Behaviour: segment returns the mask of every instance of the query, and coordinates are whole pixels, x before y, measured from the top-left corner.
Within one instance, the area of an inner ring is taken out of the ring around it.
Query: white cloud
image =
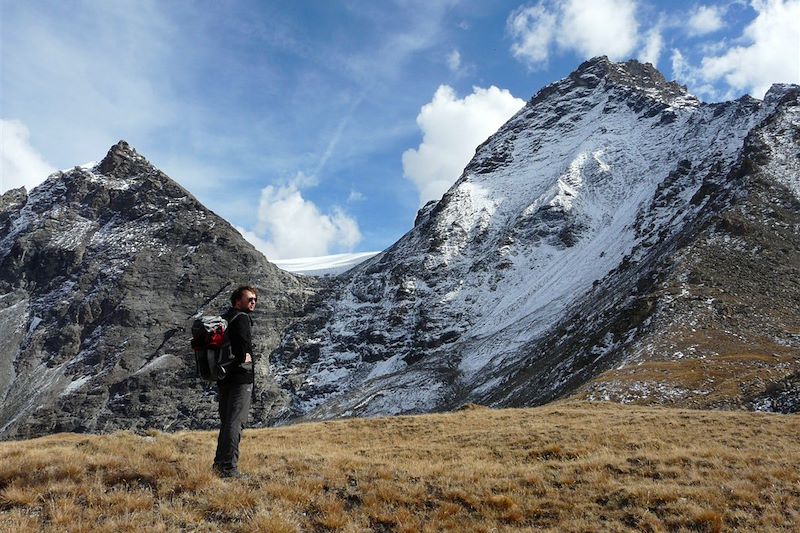
[[[663,44],[663,39],[660,27],[656,26],[648,32],[644,48],[639,55],[639,60],[643,62],[648,62],[657,67]]]
[[[636,5],[634,0],[568,0],[563,6],[563,18],[559,29],[558,42],[563,48],[575,51],[587,57],[606,55],[611,59],[626,59],[636,46],[638,41],[638,23],[635,15]]]
[[[722,18],[725,8],[721,6],[700,6],[693,10],[688,23],[688,30],[691,35],[704,35],[715,32],[721,29],[724,26]]]
[[[457,73],[461,66],[461,57],[460,53],[456,48],[448,54],[447,59],[447,63],[448,67],[452,72]]]
[[[507,23],[507,31],[514,40],[511,47],[512,55],[534,69],[547,64],[551,48],[555,43],[562,51],[570,51],[587,58],[604,55],[614,60],[625,59],[632,53],[641,40],[636,13],[636,0],[567,0],[563,2],[544,0],[533,6],[518,8],[510,14]],[[653,46],[647,49],[652,52],[657,42],[653,41]]]
[[[679,49],[672,49],[671,60],[672,77],[680,83],[688,86],[695,95],[714,101],[719,100],[720,96],[719,91],[710,84],[703,81],[698,69],[692,66],[687,59]]]
[[[295,183],[277,187],[269,186],[262,189],[258,213],[258,220],[254,231],[237,228],[244,237],[248,240],[269,259],[280,259],[329,255],[333,249],[351,251],[361,240],[361,233],[356,221],[339,208],[334,208],[331,214],[323,214],[313,202],[305,198]]]
[[[416,186],[419,192],[420,206],[431,200],[438,200],[455,182],[473,155],[476,147],[492,134],[525,104],[524,100],[516,98],[507,90],[492,86],[487,89],[474,87],[472,94],[459,99],[451,87],[442,84],[437,90],[431,102],[424,105],[417,117],[417,123],[423,134],[423,140],[417,149],[410,149],[404,152],[402,158],[404,173]]]
[[[0,193],[23,186],[29,191],[37,185],[45,180],[48,175],[55,171],[30,144],[30,134],[28,129],[21,121],[0,119]]]
[[[511,47],[511,51],[514,57],[526,63],[531,67],[535,67],[546,64],[549,57],[550,42],[554,39],[557,28],[557,18],[554,10],[545,6],[544,1],[535,6],[521,7],[511,13],[507,22],[507,30],[514,40]]]
[[[722,79],[734,90],[744,90],[761,99],[772,83],[781,82],[800,83],[800,0],[754,0],[751,5],[757,13],[756,19],[745,28],[741,41],[749,44],[730,48],[722,55],[702,58],[701,70],[703,78],[707,81],[714,81]]]
[[[672,75],[677,80],[687,82],[689,75],[687,62],[684,56],[679,49],[673,49],[671,56]]]
[[[358,202],[366,200],[366,196],[362,193],[358,191],[354,190],[351,190],[347,200],[348,203],[351,203]]]

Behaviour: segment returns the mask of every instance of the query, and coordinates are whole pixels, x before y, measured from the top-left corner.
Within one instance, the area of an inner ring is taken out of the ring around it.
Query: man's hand
[[[244,364],[249,363],[251,363],[252,362],[252,358],[250,353],[246,353],[245,358]]]

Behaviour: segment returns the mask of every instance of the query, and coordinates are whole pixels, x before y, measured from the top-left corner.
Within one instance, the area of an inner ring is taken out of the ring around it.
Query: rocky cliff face
[[[24,437],[60,431],[106,431],[123,428],[212,428],[217,420],[214,391],[197,381],[189,340],[190,317],[198,312],[217,313],[227,306],[230,293],[240,283],[254,284],[260,292],[259,307],[255,314],[257,346],[265,356],[257,366],[260,388],[254,411],[256,424],[274,418],[273,411],[283,411],[289,398],[270,381],[266,356],[278,343],[283,330],[314,291],[314,285],[280,270],[270,263],[222,219],[202,206],[193,196],[146,161],[124,142],[118,143],[99,164],[56,173],[27,195],[23,189],[8,191],[0,199],[0,437]]]
[[[795,411],[800,363],[800,226],[798,156],[798,86],[774,86],[762,101],[747,97],[719,104],[704,104],[650,66],[633,61],[617,65],[600,57],[582,64],[572,75],[545,88],[478,149],[456,184],[439,200],[423,207],[413,229],[392,247],[346,274],[329,292],[317,294],[304,319],[291,327],[273,357],[276,382],[294,400],[282,418],[395,414],[451,409],[469,401],[500,406],[535,405],[572,394],[617,401]]]

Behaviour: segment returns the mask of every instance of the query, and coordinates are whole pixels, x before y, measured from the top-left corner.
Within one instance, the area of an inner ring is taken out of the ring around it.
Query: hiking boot
[[[243,474],[237,470],[233,469],[222,469],[217,472],[217,474],[220,478],[245,480],[250,478],[247,475]]]

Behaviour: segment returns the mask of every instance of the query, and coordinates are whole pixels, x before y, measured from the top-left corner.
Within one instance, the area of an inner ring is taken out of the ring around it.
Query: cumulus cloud
[[[30,133],[28,129],[21,121],[0,119],[0,193],[23,186],[29,191],[44,180],[50,174],[55,171],[30,144]]]
[[[613,59],[624,59],[632,52],[638,42],[638,23],[635,16],[636,6],[634,0],[569,0],[563,4],[563,15],[557,41],[563,48],[573,50],[587,57],[606,55]]]
[[[280,186],[267,186],[261,192],[257,223],[253,231],[237,228],[243,236],[270,259],[280,259],[329,255],[333,249],[340,251],[351,251],[361,240],[362,236],[357,222],[340,208],[334,208],[330,214],[323,214],[315,203],[303,197],[302,193],[295,182]]]
[[[431,200],[437,200],[451,187],[473,155],[476,147],[492,134],[525,104],[524,100],[516,98],[507,90],[492,86],[487,89],[474,87],[472,94],[460,99],[451,87],[442,84],[436,91],[431,102],[424,105],[417,117],[417,123],[422,132],[423,140],[417,149],[409,149],[402,154],[402,161],[405,176],[415,184],[419,192],[420,206]]]
[[[636,0],[567,0],[563,2],[544,0],[533,6],[521,7],[511,13],[507,21],[507,31],[513,39],[511,50],[513,55],[533,69],[547,64],[551,49],[554,45],[563,51],[570,51],[587,58],[605,54],[613,60],[624,59],[630,55],[640,42],[639,25],[636,16]]]
[[[719,30],[724,26],[722,18],[724,11],[724,7],[720,6],[700,6],[692,11],[688,24],[688,30],[691,35],[706,35]]]
[[[514,40],[511,47],[511,51],[514,57],[533,67],[541,66],[547,63],[549,56],[549,49],[557,30],[557,18],[552,9],[548,9],[542,1],[536,6],[521,7],[512,12],[507,21],[507,31]]]
[[[800,0],[758,0],[751,3],[757,14],[756,19],[746,27],[740,41],[748,44],[729,48],[723,55],[704,57],[700,68],[703,78],[708,81],[723,79],[733,90],[745,90],[754,96],[762,98],[772,83],[779,82],[800,83],[800,46],[797,39],[800,34]]]

